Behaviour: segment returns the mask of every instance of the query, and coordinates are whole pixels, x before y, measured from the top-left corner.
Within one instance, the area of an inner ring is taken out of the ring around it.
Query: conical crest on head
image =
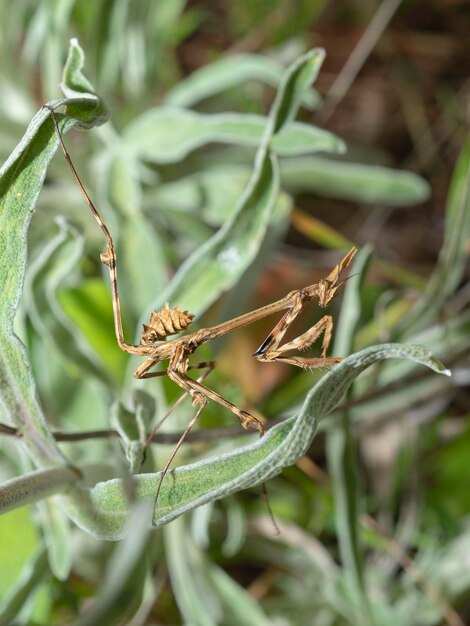
[[[349,251],[344,257],[335,267],[331,272],[326,279],[328,281],[334,286],[335,286],[343,270],[347,268],[357,251],[357,247],[352,247]]]

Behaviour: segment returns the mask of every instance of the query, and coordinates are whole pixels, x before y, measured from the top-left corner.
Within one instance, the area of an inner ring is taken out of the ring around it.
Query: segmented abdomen
[[[143,324],[144,330],[141,335],[141,344],[146,345],[155,343],[157,341],[162,341],[167,337],[183,330],[189,326],[195,316],[187,311],[180,311],[179,306],[172,308],[166,303],[163,308],[158,311],[153,311],[150,318],[148,325]]]

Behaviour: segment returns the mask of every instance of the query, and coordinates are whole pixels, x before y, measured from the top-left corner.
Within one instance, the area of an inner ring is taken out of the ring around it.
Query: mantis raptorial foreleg
[[[332,316],[326,315],[305,332],[291,341],[281,346],[274,347],[269,344],[266,346],[262,354],[256,355],[259,360],[270,361],[275,360],[280,356],[288,352],[295,350],[305,350],[309,348],[322,333],[324,334],[322,344],[322,358],[325,359],[327,350],[331,340],[333,325]]]
[[[288,329],[305,306],[302,296],[302,290],[294,294],[294,303],[291,309],[285,313],[265,340],[254,354],[259,361],[266,362],[281,361],[307,369],[330,366],[341,361],[339,357],[326,358],[326,353],[331,341],[333,326],[333,320],[330,315],[326,315],[304,333],[287,343],[280,345]],[[293,356],[286,356],[286,353],[296,350],[305,350],[309,348],[323,332],[322,351],[322,358],[313,358]]]

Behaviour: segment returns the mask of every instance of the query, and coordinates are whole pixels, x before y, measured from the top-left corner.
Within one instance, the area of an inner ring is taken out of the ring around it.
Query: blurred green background
[[[196,325],[201,328],[261,306],[326,275],[350,245],[366,247],[357,302],[346,301],[359,316],[347,341],[338,337],[335,349],[345,355],[378,342],[422,343],[454,373],[450,380],[400,362],[374,367],[358,381],[340,408],[325,420],[307,455],[267,484],[270,506],[281,532],[277,535],[260,487],[205,506],[148,535],[137,519],[131,542],[102,542],[70,524],[55,503],[17,509],[0,518],[0,624],[314,625],[454,625],[470,623],[469,368],[470,334],[468,266],[470,221],[468,120],[469,10],[464,0],[352,2],[277,0],[268,1],[86,0],[19,1],[0,4],[0,152],[5,161],[41,104],[61,96],[59,82],[71,37],[77,37],[86,57],[85,73],[109,108],[111,120],[94,131],[65,137],[75,165],[116,239],[125,330],[131,339],[182,263],[228,220],[249,179],[259,137],[243,136],[236,124],[267,113],[285,67],[312,47],[324,47],[327,56],[297,120],[331,132],[346,143],[346,153],[326,134],[324,151],[314,156],[285,145],[280,154],[281,191],[265,237],[256,243],[256,258],[229,289],[201,294]],[[50,167],[28,235],[28,270],[16,328],[27,347],[42,407],[53,432],[77,433],[115,428],[119,411],[139,412],[133,402],[132,362],[116,346],[107,280],[98,260],[104,244],[62,156],[57,154]],[[207,384],[236,404],[274,422],[295,413],[321,373],[297,371],[286,365],[262,365],[250,356],[275,323],[269,319],[202,350],[200,357],[219,361]],[[225,451],[245,441],[233,417],[210,402],[199,425],[210,434],[197,445],[186,444],[178,456],[179,463]],[[71,463],[111,460],[118,475],[125,475],[125,440],[87,438],[59,445]],[[0,472],[3,480],[32,470],[18,442],[5,434],[0,440]],[[160,412],[179,396],[173,382],[152,380],[136,386]],[[144,471],[163,465],[172,447],[154,445]],[[182,431],[190,413],[189,401],[168,421],[167,430]],[[302,332],[320,317],[314,309],[296,330]],[[232,128],[212,128],[230,111]],[[212,429],[227,426],[225,438],[210,436]],[[339,298],[332,310],[335,319],[344,314]],[[196,118],[207,133],[188,124]],[[50,557],[53,541],[61,556]]]

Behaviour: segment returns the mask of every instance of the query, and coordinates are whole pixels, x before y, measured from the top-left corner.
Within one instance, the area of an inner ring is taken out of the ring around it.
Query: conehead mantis
[[[340,358],[326,356],[332,335],[333,321],[331,315],[325,315],[308,330],[289,342],[282,343],[286,332],[308,303],[315,300],[322,309],[329,304],[345,281],[344,274],[357,250],[353,246],[349,251],[328,275],[317,283],[292,291],[278,301],[219,324],[175,337],[169,338],[187,329],[195,317],[187,311],[181,311],[178,305],[171,307],[167,303],[159,311],[153,311],[149,321],[145,324],[138,344],[127,343],[124,337],[117,281],[116,252],[111,234],[81,181],[66,148],[54,109],[48,105],[43,106],[49,111],[66,161],[95,219],[103,232],[106,243],[106,251],[100,255],[102,263],[109,269],[115,330],[118,346],[127,353],[144,357],[143,361],[135,371],[134,376],[139,379],[167,376],[191,397],[195,412],[161,472],[156,489],[155,507],[157,502],[163,480],[177,452],[209,400],[213,401],[226,408],[236,415],[245,429],[254,428],[263,436],[264,430],[262,422],[255,416],[233,404],[201,382],[216,364],[212,361],[189,363],[190,358],[201,345],[234,331],[273,314],[284,312],[278,322],[253,355],[260,362],[283,362],[305,369],[328,367],[340,362]],[[308,348],[323,334],[321,357],[308,357],[291,354]],[[195,380],[188,375],[188,370],[204,370],[201,376]],[[165,370],[151,371],[154,366],[163,361],[169,362]],[[154,429],[147,440],[150,441],[154,433]]]

